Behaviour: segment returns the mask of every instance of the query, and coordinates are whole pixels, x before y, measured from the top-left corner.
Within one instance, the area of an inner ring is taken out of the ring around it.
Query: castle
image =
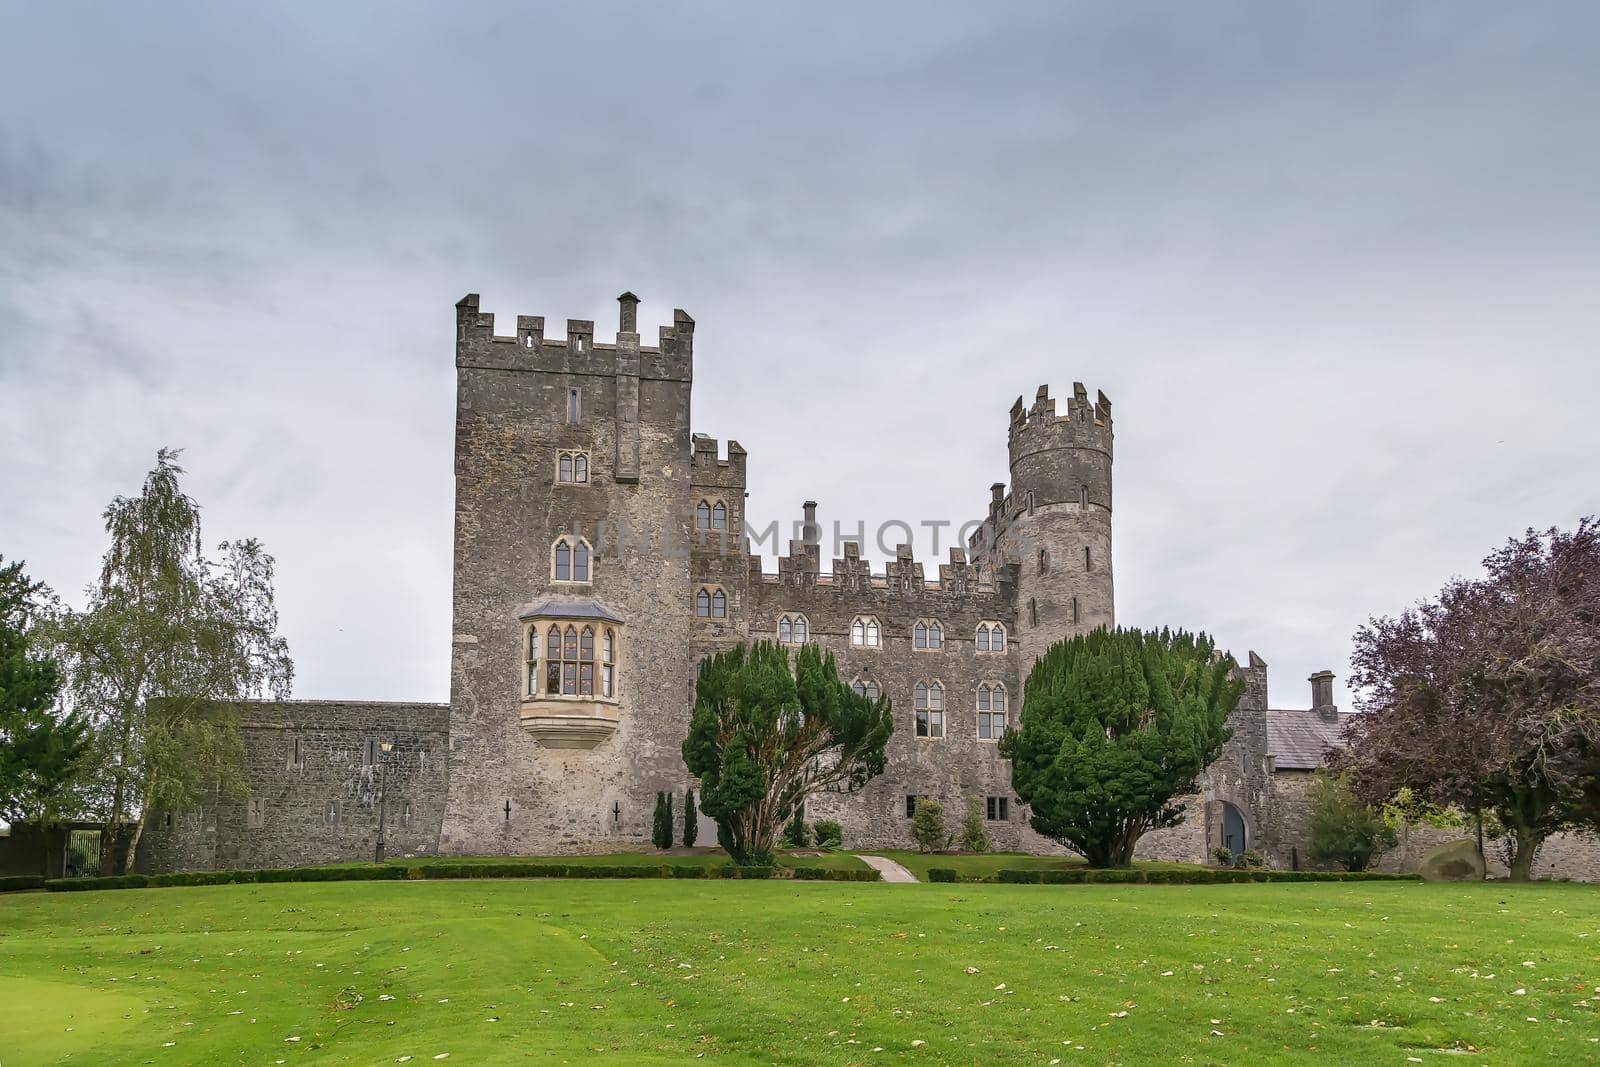
[[[957,814],[978,797],[996,849],[1056,850],[1029,828],[996,741],[1018,713],[1029,664],[1055,641],[1114,622],[1112,551],[1113,426],[1110,400],[1078,384],[1059,402],[1045,389],[1009,409],[1009,482],[992,485],[985,515],[930,579],[906,545],[875,575],[852,540],[823,568],[821,528],[811,501],[774,575],[747,549],[745,449],[691,432],[694,319],[678,309],[653,346],[640,344],[635,295],[623,293],[614,343],[597,343],[592,321],[567,320],[564,339],[547,336],[543,317],[517,316],[514,334],[501,336],[473,293],[456,304],[457,397],[452,655],[449,705],[291,700],[240,705],[249,797],[149,815],[137,863],[143,869],[275,866],[359,859],[372,854],[381,812],[390,855],[558,854],[647,848],[656,793],[691,786],[679,749],[687,730],[696,665],[706,654],[752,638],[825,645],[857,691],[891,696],[897,719],[884,773],[858,791],[811,797],[805,814],[840,820],[848,847],[907,846],[914,798],[932,796]],[[1145,836],[1140,856],[1205,862],[1216,847],[1261,849],[1278,866],[1299,864],[1305,849],[1304,784],[1340,731],[1328,671],[1312,677],[1312,709],[1269,710],[1266,664],[1252,651],[1239,669],[1248,686],[1232,721],[1235,735],[1203,778],[1182,825]]]

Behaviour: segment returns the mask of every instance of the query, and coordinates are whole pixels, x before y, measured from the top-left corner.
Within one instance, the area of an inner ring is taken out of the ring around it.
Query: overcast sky
[[[106,544],[99,513],[114,494],[135,492],[161,445],[181,446],[210,541],[256,535],[277,558],[280,608],[303,696],[445,700],[449,690],[454,301],[475,290],[508,331],[516,313],[595,319],[600,340],[615,330],[617,293],[635,290],[647,339],[680,305],[697,319],[694,428],[749,449],[751,519],[790,521],[811,496],[825,521],[964,520],[984,514],[990,482],[1006,479],[1006,409],[1046,381],[1063,397],[1076,379],[1111,396],[1117,417],[1115,572],[1120,623],[1206,628],[1241,658],[1253,648],[1271,665],[1275,706],[1305,706],[1312,670],[1344,672],[1355,626],[1432,592],[1520,528],[1570,524],[1600,508],[1600,10],[1593,4],[1043,4],[767,5],[75,4],[53,1],[0,10],[0,547],[76,603]]]

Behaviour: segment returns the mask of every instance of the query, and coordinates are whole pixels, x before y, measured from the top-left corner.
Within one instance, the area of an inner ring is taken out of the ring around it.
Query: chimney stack
[[[620,319],[619,332],[631,334],[637,333],[637,309],[640,299],[630,291],[622,294],[617,298],[620,305]]]
[[[1334,704],[1332,690],[1334,675],[1331,671],[1325,670],[1311,675],[1309,679],[1312,689],[1312,709],[1323,721],[1336,722],[1338,718],[1337,708]]]
[[[804,522],[802,533],[802,540],[807,545],[820,545],[820,528],[817,523],[816,516],[817,502],[813,500],[803,502]]]

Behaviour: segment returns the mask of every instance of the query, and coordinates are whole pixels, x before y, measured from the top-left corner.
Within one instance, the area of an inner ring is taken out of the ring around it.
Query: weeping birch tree
[[[267,696],[286,698],[293,678],[286,641],[279,634],[273,587],[273,559],[254,538],[219,543],[215,559],[204,554],[199,505],[181,490],[177,450],[162,449],[138,496],[115,498],[103,515],[111,542],[84,612],[64,612],[57,633],[73,706],[93,721],[100,769],[99,804],[103,813],[102,873],[131,868],[145,815],[196,804],[217,793],[241,795],[243,749],[232,701]]]

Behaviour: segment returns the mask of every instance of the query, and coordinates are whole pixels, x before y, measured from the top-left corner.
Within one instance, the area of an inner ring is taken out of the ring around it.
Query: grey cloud
[[[1117,583],[1123,621],[1202,626],[1273,664],[1276,699],[1300,702],[1307,673],[1343,662],[1356,623],[1427,593],[1522,526],[1569,522],[1599,508],[1595,289],[1600,279],[1600,140],[1593,134],[1600,13],[1586,4],[1122,4],[1095,8],[1043,4],[754,7],[747,5],[96,7],[51,3],[13,9],[0,42],[0,488],[0,548],[70,594],[95,572],[104,502],[135,487],[160,444],[183,445],[211,536],[259,535],[278,556],[282,606],[304,695],[440,699],[446,691],[451,467],[450,304],[477,289],[487,310],[613,321],[615,292],[640,291],[647,333],[682,305],[698,318],[696,427],[751,449],[752,515],[789,522],[812,496],[829,522],[971,518],[1005,471],[1005,413],[1015,395],[1080,379],[1114,397],[1118,419]]]

